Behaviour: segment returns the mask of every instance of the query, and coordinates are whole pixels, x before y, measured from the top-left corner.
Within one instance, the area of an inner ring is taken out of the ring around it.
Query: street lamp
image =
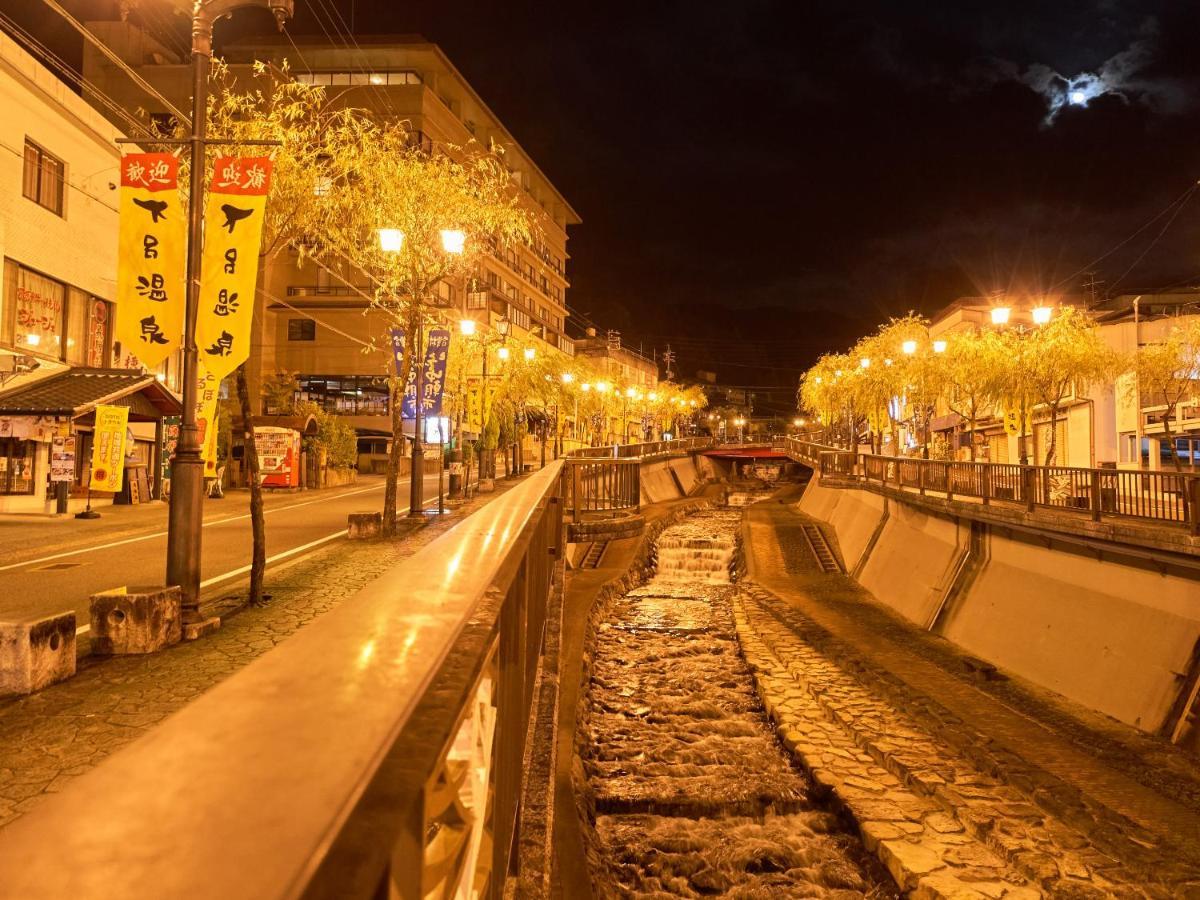
[[[464,319],[459,322],[460,334],[466,337],[472,336],[476,334],[477,324],[474,319]]]
[[[525,361],[531,361],[535,359],[536,354],[536,350],[532,347],[524,348],[524,353],[523,353]]]
[[[1040,306],[1033,309],[1031,313],[1033,322],[1038,325],[1045,325],[1051,320],[1053,311],[1052,307],[1044,306]]]
[[[204,179],[206,167],[208,80],[211,68],[213,22],[243,7],[265,7],[272,12],[280,29],[294,13],[293,0],[196,0],[193,9],[192,36],[192,117],[190,143],[189,239],[187,249],[187,290],[184,315],[183,366],[183,392],[179,439],[171,463],[172,500],[168,514],[166,582],[181,588],[183,621],[190,624],[202,620],[199,609],[204,491],[204,463],[196,417],[198,387],[199,353],[195,338],[200,298]]]
[[[497,356],[500,360],[505,361],[509,360],[510,354],[509,348],[502,346],[497,349]]]
[[[461,255],[464,251],[466,237],[464,232],[460,230],[450,230],[442,229],[440,233],[443,249],[446,253],[456,255]]]
[[[992,324],[999,325],[1004,325],[1008,323],[1011,311],[1009,307],[994,307],[991,311],[990,315]]]
[[[907,340],[902,343],[902,352],[909,355],[915,354],[918,346],[916,340]]]
[[[381,251],[388,253],[398,253],[402,250],[404,238],[404,232],[398,229],[386,228],[380,228],[377,232]]]

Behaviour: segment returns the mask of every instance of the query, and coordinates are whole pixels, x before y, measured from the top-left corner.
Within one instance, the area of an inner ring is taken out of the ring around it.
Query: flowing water
[[[599,862],[594,877],[598,897],[720,897],[757,898],[897,896],[894,887],[839,820],[810,799],[808,782],[777,741],[738,648],[730,604],[741,510],[703,510],[663,531],[657,542],[657,572],[648,582],[613,603],[596,639],[584,763],[594,798]]]

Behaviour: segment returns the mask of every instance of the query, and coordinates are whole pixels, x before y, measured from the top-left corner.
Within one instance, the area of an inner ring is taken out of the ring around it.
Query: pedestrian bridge
[[[1200,764],[1171,745],[1194,738],[1197,640],[1191,486],[1182,507],[1104,494],[1106,474],[1072,481],[1095,505],[1059,504],[1050,476],[864,457],[785,438],[771,446],[720,446],[694,439],[578,452],[526,478],[360,591],[0,832],[0,897],[428,898],[453,897],[718,896],[758,890],[776,895],[897,897],[1186,896],[1200,881]],[[1103,584],[1117,577],[1157,579],[1141,604],[1114,606]],[[757,459],[802,472],[797,480],[737,479],[733,465]],[[1127,722],[1094,716],[1063,697]]]

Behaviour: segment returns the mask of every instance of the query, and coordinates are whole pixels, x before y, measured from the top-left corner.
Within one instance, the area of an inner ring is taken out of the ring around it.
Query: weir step
[[[828,573],[842,573],[842,568],[833,553],[824,535],[818,527],[812,524],[804,524],[803,531],[805,536],[822,571]]]

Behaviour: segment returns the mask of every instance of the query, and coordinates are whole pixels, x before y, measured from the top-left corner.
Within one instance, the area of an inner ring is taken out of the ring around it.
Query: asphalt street
[[[157,504],[140,509],[109,511],[108,522],[90,532],[85,529],[93,523],[71,519],[55,520],[5,521],[0,546],[0,619],[20,620],[74,609],[80,632],[88,631],[90,595],[117,587],[162,584],[164,578],[167,505]],[[288,560],[345,536],[348,513],[381,509],[384,478],[372,476],[345,488],[268,497],[266,512],[268,566]],[[202,546],[202,592],[208,594],[227,586],[230,590],[248,573],[251,559],[251,525],[246,504],[248,494],[239,492],[219,501],[206,501]],[[436,505],[438,476],[426,476],[424,497]],[[399,495],[403,511],[407,511],[408,479],[401,482]]]

